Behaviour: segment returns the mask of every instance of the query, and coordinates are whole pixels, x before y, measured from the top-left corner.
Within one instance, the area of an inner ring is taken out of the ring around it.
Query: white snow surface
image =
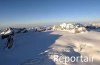
[[[62,31],[54,31],[38,32],[34,32],[30,31],[32,32],[18,34],[14,36],[14,44],[12,48],[10,49],[5,48],[6,40],[5,38],[4,40],[0,39],[0,65],[100,65],[100,57],[99,59],[100,51],[100,32],[90,32],[75,34],[70,33]],[[74,63],[70,62],[66,64],[59,64],[53,60],[51,55],[52,55],[55,54],[59,55],[61,54],[67,56],[79,56],[81,55],[92,56],[94,57],[94,61],[93,63],[91,62],[82,63],[80,62]],[[80,52],[80,47],[82,47],[82,49]],[[69,49],[72,48],[73,50],[73,51]]]

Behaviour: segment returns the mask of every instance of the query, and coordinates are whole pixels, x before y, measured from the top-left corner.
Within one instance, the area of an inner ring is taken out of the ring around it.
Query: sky
[[[48,23],[60,22],[75,21],[89,21],[100,20],[100,0],[0,0],[0,23],[1,25],[5,24],[9,25],[16,24],[41,24],[46,23],[50,24]]]

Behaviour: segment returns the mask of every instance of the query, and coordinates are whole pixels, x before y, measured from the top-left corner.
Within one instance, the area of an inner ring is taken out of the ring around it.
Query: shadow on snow
[[[61,35],[59,35],[49,34],[52,32],[28,32],[28,33],[16,35],[14,39],[14,44],[13,48],[9,50],[5,50],[2,54],[2,52],[0,52],[2,55],[0,55],[1,56],[0,59],[0,64],[5,65],[17,65],[24,62],[29,59],[32,58],[36,57],[37,55],[38,57],[38,53],[39,54],[47,49],[48,49],[48,47],[52,45]]]

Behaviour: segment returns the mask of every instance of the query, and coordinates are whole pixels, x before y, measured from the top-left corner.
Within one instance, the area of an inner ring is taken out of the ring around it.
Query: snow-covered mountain
[[[28,28],[17,28],[7,29],[7,30],[2,32],[2,33],[4,36],[6,32],[7,34],[11,34],[12,31],[12,29],[15,34],[13,37],[14,41],[13,46],[11,49],[6,49],[7,39],[1,39],[0,37],[0,65],[100,65],[100,57],[99,59],[100,51],[100,32],[96,29],[100,30],[99,26],[94,28],[94,27],[90,25],[85,26],[81,24],[64,23],[62,24],[53,26],[54,27],[37,27],[26,29]],[[73,34],[65,31],[67,30],[71,31],[76,29],[83,30],[82,27],[86,29],[87,33]],[[72,58],[70,57],[80,57],[82,56],[86,56],[83,58],[78,58],[79,61],[71,62],[69,59],[69,62],[65,62],[66,58],[65,60],[66,57]],[[86,61],[85,57],[90,57],[90,60],[93,56],[93,63],[91,59],[91,62],[81,62],[82,59],[85,59]],[[27,33],[22,33],[25,32],[27,29]],[[37,32],[36,30],[37,28]],[[44,30],[45,28],[45,32]],[[38,32],[39,31],[41,32]]]
[[[87,30],[84,25],[77,23],[63,23],[59,25],[55,25],[53,26],[53,30],[54,30],[67,31],[67,32],[76,33],[87,32]]]
[[[9,28],[5,29],[2,33],[1,31],[1,35],[8,35],[13,33],[11,32],[13,32],[11,28]]]

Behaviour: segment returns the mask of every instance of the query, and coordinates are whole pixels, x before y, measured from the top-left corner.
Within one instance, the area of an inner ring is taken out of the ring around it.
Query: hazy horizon
[[[51,22],[47,23],[40,23],[42,24],[38,23],[27,23],[23,24],[25,23],[21,24],[20,23],[18,24],[19,23],[16,24],[12,23],[11,25],[5,24],[0,25],[1,30],[2,28],[13,27],[17,28],[26,27],[27,28],[39,26],[49,26],[57,24],[66,23],[76,23],[87,24],[95,22],[100,22],[98,21],[78,21],[80,22],[76,21],[63,21],[61,22],[57,22],[49,23]]]

